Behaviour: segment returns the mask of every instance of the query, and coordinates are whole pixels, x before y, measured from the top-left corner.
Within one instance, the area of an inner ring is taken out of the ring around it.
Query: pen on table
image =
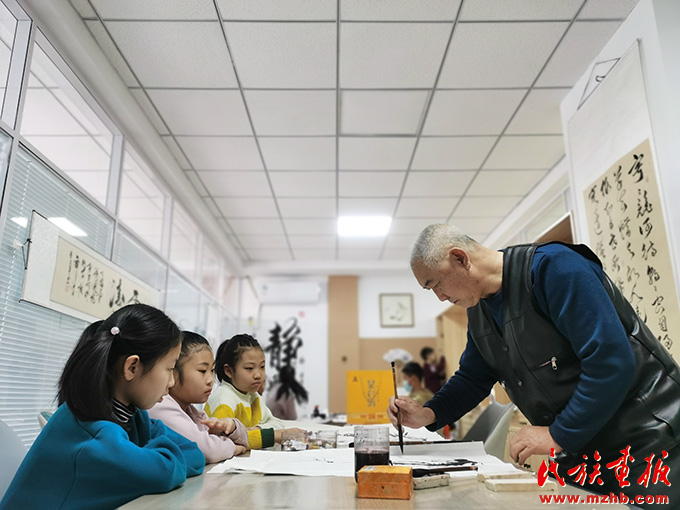
[[[397,414],[397,425],[399,436],[399,444],[402,455],[403,453],[403,431],[401,425],[400,413],[398,409]],[[391,363],[394,387],[394,393],[395,399],[398,397],[397,390],[395,363],[393,360]]]

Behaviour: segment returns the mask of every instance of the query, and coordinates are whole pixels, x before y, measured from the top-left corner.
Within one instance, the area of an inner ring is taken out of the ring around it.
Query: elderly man
[[[399,409],[402,425],[435,429],[460,418],[487,396],[496,380],[501,382],[508,394],[531,423],[511,438],[510,456],[521,465],[532,454],[556,454],[558,476],[601,493],[644,497],[630,502],[643,505],[645,495],[669,495],[671,507],[680,505],[680,369],[603,271],[599,259],[587,247],[554,243],[514,246],[498,252],[482,246],[451,225],[429,225],[419,236],[411,254],[411,269],[421,287],[434,292],[439,299],[468,309],[468,341],[457,372],[424,407],[403,396],[391,401],[388,412],[394,424]]]

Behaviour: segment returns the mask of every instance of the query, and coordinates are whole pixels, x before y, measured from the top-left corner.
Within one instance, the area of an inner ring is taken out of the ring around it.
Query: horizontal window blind
[[[150,250],[123,229],[119,227],[116,233],[112,260],[117,264],[146,283],[157,289],[161,290],[165,288],[165,283],[167,271],[167,265]]]
[[[13,428],[27,446],[31,445],[40,431],[37,415],[40,410],[55,410],[58,380],[64,365],[86,323],[80,320],[20,300],[24,266],[23,252],[14,248],[14,240],[24,242],[29,235],[31,211],[35,210],[45,217],[65,217],[86,232],[88,236],[78,238],[92,249],[106,256],[110,250],[113,234],[113,220],[101,211],[48,169],[24,148],[20,147],[17,154],[10,190],[2,207],[7,207],[7,219],[0,247],[0,419]]]

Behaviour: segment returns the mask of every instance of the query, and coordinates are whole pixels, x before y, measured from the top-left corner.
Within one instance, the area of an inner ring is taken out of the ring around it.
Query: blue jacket
[[[134,416],[130,434],[119,425],[110,421],[82,421],[76,418],[65,403],[54,414],[29,451],[0,504],[0,510],[51,508],[49,509],[112,509],[145,494],[167,492],[183,483],[187,477],[201,474],[206,460],[197,445],[166,427],[161,421],[150,419],[146,411],[140,409]]]

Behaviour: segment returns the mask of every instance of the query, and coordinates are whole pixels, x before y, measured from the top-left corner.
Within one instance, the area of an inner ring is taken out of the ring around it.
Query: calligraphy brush
[[[402,455],[403,453],[403,430],[401,426],[400,412],[398,409],[397,414],[397,420],[399,439],[399,445]],[[391,364],[393,379],[395,401],[398,396],[397,391],[397,387],[395,366],[395,362],[392,360]]]

